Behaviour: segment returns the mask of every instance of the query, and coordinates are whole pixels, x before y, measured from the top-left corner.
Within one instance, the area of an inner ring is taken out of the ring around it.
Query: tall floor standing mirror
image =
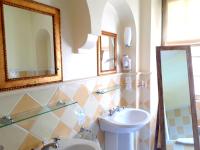
[[[158,83],[159,101],[158,116],[157,121],[155,145],[155,149],[170,150],[199,150],[199,140],[197,123],[197,119],[195,101],[194,88],[192,67],[190,46],[161,46],[157,48],[157,67]],[[160,144],[156,143],[159,141]]]

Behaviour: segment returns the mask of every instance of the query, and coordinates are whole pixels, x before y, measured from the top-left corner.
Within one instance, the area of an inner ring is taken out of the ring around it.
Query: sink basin
[[[128,133],[133,132],[140,129],[150,121],[150,114],[144,110],[131,108],[124,108],[126,109],[122,109],[118,112],[115,112],[114,115],[110,116],[107,114],[102,115],[104,116],[99,117],[100,128],[104,131],[112,132],[117,133]]]
[[[120,111],[116,111],[111,117],[108,112],[104,114],[100,117],[99,118],[99,122],[101,130],[105,131],[105,150],[134,150],[134,132],[145,126],[150,120],[150,114],[144,110],[131,108],[126,108],[122,109],[121,107]]]
[[[59,140],[60,150],[101,150],[101,149],[98,143],[96,143],[96,142],[83,139],[64,139],[60,141]]]

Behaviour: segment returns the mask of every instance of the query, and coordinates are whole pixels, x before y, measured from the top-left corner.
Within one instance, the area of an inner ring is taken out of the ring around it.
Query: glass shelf
[[[31,118],[45,114],[50,112],[55,111],[60,109],[77,103],[76,101],[72,101],[68,102],[67,103],[62,101],[58,101],[56,104],[52,105],[47,105],[43,107],[40,107],[32,109],[31,110],[16,114],[8,116],[4,116],[0,118],[0,128],[14,124]]]
[[[99,89],[93,93],[100,94],[104,94],[115,90],[120,89],[120,85],[115,85],[115,86],[107,88],[101,89]]]

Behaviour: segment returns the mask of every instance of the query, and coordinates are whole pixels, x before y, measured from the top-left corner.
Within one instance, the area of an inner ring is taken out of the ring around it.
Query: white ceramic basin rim
[[[119,113],[114,116],[113,117],[113,121],[115,121],[120,124],[123,125],[123,124],[128,126],[135,125],[139,125],[145,123],[146,123],[147,119],[148,121],[148,116],[149,116],[147,112],[143,110],[139,109],[127,109],[123,110],[123,111]]]
[[[59,146],[60,144],[60,149],[63,150],[101,150],[99,144],[93,141],[91,141],[83,139],[64,139],[60,141]]]
[[[126,109],[121,109],[121,111],[120,112],[116,112],[114,115],[110,116],[107,114],[105,114],[99,118],[100,126],[100,128],[104,131],[112,132],[117,133],[127,133],[134,132],[138,130],[148,123],[150,120],[150,114],[147,112],[141,109],[129,108],[124,108]]]

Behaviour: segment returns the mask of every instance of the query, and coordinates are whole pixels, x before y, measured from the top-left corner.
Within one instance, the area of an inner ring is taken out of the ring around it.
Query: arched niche
[[[92,0],[49,0],[35,0],[44,3],[55,6],[61,9],[62,13],[61,12],[62,21],[61,19],[62,29],[62,36],[63,42],[65,42],[72,48],[72,52],[77,53],[79,48],[88,49],[89,49],[94,46],[95,47],[97,36],[100,34],[101,30],[102,18],[106,5],[109,3],[113,6],[118,14],[121,23],[119,24],[122,26],[130,25],[132,26],[133,36],[132,40],[134,43],[132,43],[133,47],[135,44],[135,30],[134,18],[131,10],[129,5],[127,4],[127,0],[101,0],[97,2],[98,1]],[[123,36],[118,38],[123,39]]]
[[[100,30],[106,30],[110,32],[114,32],[117,33],[118,39],[118,46],[117,44],[118,50],[118,63],[120,67],[120,61],[123,55],[126,54],[131,58],[132,62],[132,71],[135,72],[136,66],[136,30],[134,18],[133,14],[131,10],[131,9],[126,1],[127,0],[107,0],[107,2],[104,7],[101,20],[101,26]],[[127,26],[131,27],[132,33],[132,38],[131,47],[127,48],[124,43],[124,30]]]
[[[84,45],[88,38],[88,34],[92,33],[91,32],[91,25],[89,9],[87,4],[87,0],[68,0],[65,2],[66,8],[67,6],[66,14],[67,12],[69,17],[68,21],[70,22],[70,31],[68,31],[69,34],[72,39],[69,41],[66,42],[72,47],[73,51],[74,52],[76,53],[78,49]]]
[[[41,29],[37,32],[36,37],[35,45],[36,49],[36,56],[37,60],[36,69],[40,71],[49,71],[53,70],[54,66],[54,52],[53,45],[50,44],[54,42],[51,42],[51,41],[49,32],[45,29]]]
[[[68,0],[64,2],[67,7],[67,12],[69,17],[68,21],[70,21],[70,35],[69,33],[70,38],[65,38],[68,39],[67,42],[72,48],[74,53],[86,53],[90,52],[90,49],[95,48],[98,36],[100,34],[101,22],[102,13],[107,0],[102,0],[97,2],[93,0]]]

